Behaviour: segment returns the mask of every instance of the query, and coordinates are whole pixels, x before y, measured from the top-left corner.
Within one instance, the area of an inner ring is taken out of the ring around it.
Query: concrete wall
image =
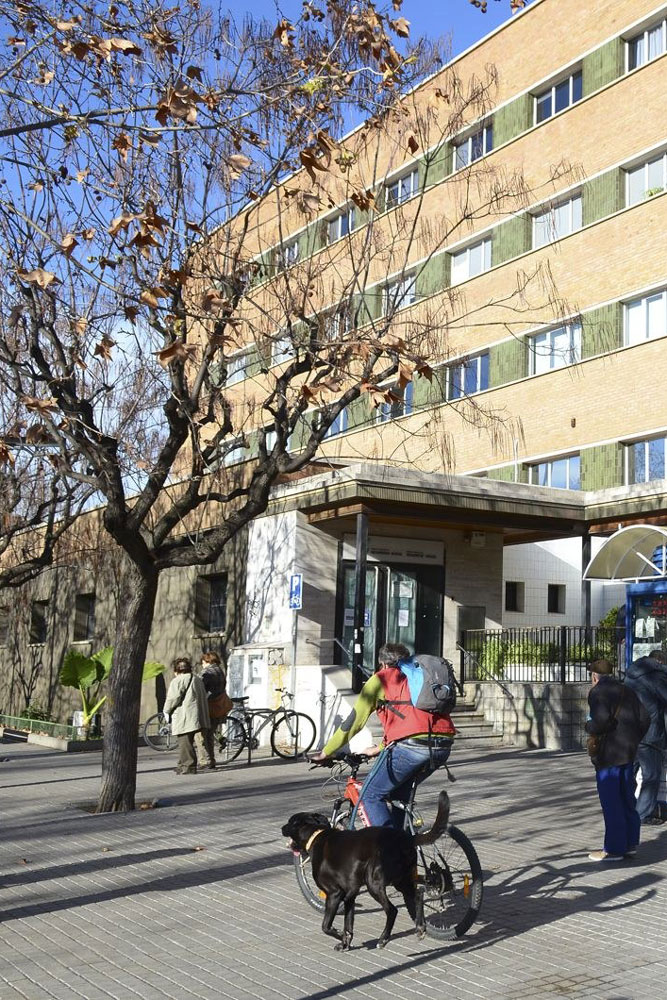
[[[585,748],[586,735],[584,729],[587,712],[587,698],[590,687],[589,683],[568,685],[509,682],[503,682],[503,686],[490,682],[467,682],[465,686],[466,700],[471,701],[483,712],[487,721],[493,724],[497,732],[502,733],[504,743],[534,748],[576,750]]]

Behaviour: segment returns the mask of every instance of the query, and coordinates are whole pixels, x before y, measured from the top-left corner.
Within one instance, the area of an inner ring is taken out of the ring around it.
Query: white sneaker
[[[598,850],[588,854],[588,859],[597,862],[601,862],[605,861],[610,862],[619,862],[624,860],[624,855],[616,855],[610,854],[603,850]]]

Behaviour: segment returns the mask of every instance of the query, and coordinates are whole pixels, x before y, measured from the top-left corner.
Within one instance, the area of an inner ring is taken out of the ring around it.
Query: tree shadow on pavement
[[[97,871],[116,870],[120,868],[193,853],[193,848],[170,848],[131,854],[117,855],[112,847],[103,858],[74,862],[36,870],[24,869],[17,873],[0,877],[0,889],[11,886],[24,885],[45,881],[91,874]]]

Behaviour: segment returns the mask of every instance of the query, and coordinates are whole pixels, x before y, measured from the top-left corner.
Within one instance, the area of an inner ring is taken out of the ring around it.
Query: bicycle
[[[166,720],[163,713],[159,712],[148,719],[143,726],[143,737],[146,744],[154,750],[163,751],[169,751],[174,749],[177,745],[177,738],[172,734],[170,722]]]
[[[477,918],[481,907],[483,888],[481,865],[472,843],[458,827],[449,824],[446,832],[432,845],[418,845],[418,890],[421,894],[427,935],[443,941],[463,936]],[[373,758],[361,754],[339,753],[333,758],[332,773],[325,781],[324,788],[333,783],[342,794],[337,796],[333,803],[330,819],[331,826],[341,830],[350,829],[362,787],[362,781],[356,778],[360,767]],[[308,853],[302,852],[293,858],[298,887],[307,901],[316,911],[323,912],[325,907],[325,895],[314,882]],[[413,780],[407,803],[397,801],[391,802],[392,808],[404,809],[404,828],[413,835],[424,823],[415,806],[415,798],[421,775],[418,771]]]
[[[216,736],[220,759],[224,762],[230,762],[236,759],[244,749],[248,749],[248,764],[251,758],[251,752],[259,747],[259,736],[266,726],[271,724],[270,741],[272,753],[283,759],[295,758],[309,751],[316,739],[316,726],[311,717],[304,713],[295,711],[289,707],[294,697],[286,688],[275,688],[282,695],[280,708],[249,708],[246,704],[248,697],[232,698],[234,706]]]

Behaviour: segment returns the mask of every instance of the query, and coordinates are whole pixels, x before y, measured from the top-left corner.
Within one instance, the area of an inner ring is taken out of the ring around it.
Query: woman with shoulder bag
[[[203,652],[201,659],[201,679],[207,694],[210,723],[208,728],[203,730],[197,737],[197,749],[200,754],[202,766],[213,771],[216,766],[214,736],[215,730],[221,721],[226,717],[232,706],[232,702],[226,692],[226,675],[218,654],[212,651]]]

